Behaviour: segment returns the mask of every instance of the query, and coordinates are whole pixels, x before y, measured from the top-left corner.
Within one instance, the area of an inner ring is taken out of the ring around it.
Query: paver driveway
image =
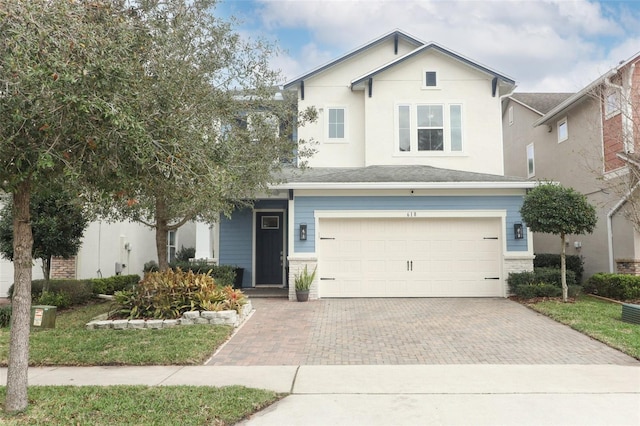
[[[252,299],[255,312],[223,348],[209,361],[208,365],[320,365],[439,364],[608,364],[637,365],[638,361],[626,355],[512,301],[505,299],[436,299],[326,299],[304,303],[295,303],[280,299]]]

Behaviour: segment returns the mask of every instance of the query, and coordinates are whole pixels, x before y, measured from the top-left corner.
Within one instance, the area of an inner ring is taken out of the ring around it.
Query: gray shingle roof
[[[423,165],[403,165],[397,166],[380,165],[356,168],[323,168],[289,169],[284,171],[284,181],[290,183],[365,183],[432,182],[527,182],[527,180],[519,177],[486,174],[439,168]]]
[[[517,93],[513,93],[510,97],[526,105],[540,113],[545,114],[574,94],[572,93],[526,93],[521,92]]]

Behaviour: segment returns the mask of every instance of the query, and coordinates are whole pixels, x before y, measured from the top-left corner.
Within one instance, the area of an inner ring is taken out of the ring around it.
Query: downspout
[[[612,225],[612,217],[627,201],[636,189],[640,186],[640,182],[638,182],[623,196],[609,212],[607,215],[607,228],[608,244],[609,266],[609,273],[615,273],[614,264],[613,244]]]
[[[624,139],[623,144],[625,153],[634,153],[633,132],[629,124],[631,117],[628,115],[632,113],[630,95],[635,67],[635,62],[630,67],[627,78],[627,88],[615,84],[610,81],[610,77],[618,73],[614,70],[605,77],[604,82],[607,87],[612,87],[619,90],[621,94],[623,103],[621,106],[623,134]],[[640,182],[638,182],[620,199],[607,215],[607,227],[609,266],[610,273],[615,273],[614,264],[613,244],[612,223],[612,217],[628,200],[636,189],[640,186]]]

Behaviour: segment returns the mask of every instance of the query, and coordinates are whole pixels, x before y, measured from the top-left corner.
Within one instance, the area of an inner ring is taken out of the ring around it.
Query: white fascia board
[[[336,183],[308,182],[301,182],[285,183],[271,186],[272,189],[529,189],[537,186],[539,182],[533,181],[525,182],[390,182],[386,183],[364,182]]]

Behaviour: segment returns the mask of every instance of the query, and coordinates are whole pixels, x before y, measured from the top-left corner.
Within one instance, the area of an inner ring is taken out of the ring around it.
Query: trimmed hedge
[[[548,267],[560,269],[561,265],[561,261],[560,254],[544,253],[536,253],[534,260],[534,268],[546,268]],[[582,257],[578,255],[566,255],[566,263],[567,271],[571,270],[575,275],[575,279],[578,284],[582,282],[584,270],[584,261]]]
[[[140,276],[136,274],[130,275],[118,275],[106,278],[101,278],[91,279],[90,282],[92,286],[92,292],[95,294],[104,294],[113,295],[116,291],[120,291],[133,288],[140,280]]]
[[[629,275],[625,274],[601,273],[597,273],[590,277],[585,286],[585,292],[594,294],[605,297],[623,301],[628,300],[635,300],[640,299],[640,276]]]
[[[556,287],[561,288],[561,273],[560,269],[552,268],[535,268],[533,272],[510,273],[507,280],[510,292],[516,295],[518,286],[545,283],[553,285]],[[576,285],[576,280],[575,273],[571,270],[567,270],[566,278],[568,287]]]
[[[32,299],[34,303],[55,305],[59,308],[66,308],[73,305],[78,305],[86,303],[93,295],[90,280],[55,279],[49,281],[49,291],[43,294],[43,288],[46,281],[42,279],[40,280],[32,280],[31,291]],[[14,288],[13,284],[9,289],[8,294],[11,299]]]

